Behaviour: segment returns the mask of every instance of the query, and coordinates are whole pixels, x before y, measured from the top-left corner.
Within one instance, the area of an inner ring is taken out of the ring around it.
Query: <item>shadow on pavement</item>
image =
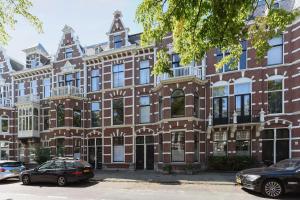
[[[3,180],[0,181],[0,185],[14,184],[15,183],[19,182],[19,179],[15,178],[11,179]]]
[[[85,182],[81,182],[69,183],[65,186],[61,187],[62,188],[84,188],[93,186],[99,183],[99,181],[96,181],[92,180],[94,181]],[[52,183],[32,183],[29,185],[21,185],[25,187],[31,186],[42,187],[60,187],[56,185],[58,184]],[[21,182],[20,184],[22,184]]]
[[[280,197],[281,200],[296,200],[296,199],[298,200],[300,196],[300,193],[298,192],[289,192],[291,193],[287,193]],[[259,193],[249,190],[243,188],[242,190],[243,190],[248,193],[257,197],[266,198],[263,194]]]
[[[177,185],[185,183],[196,183],[198,182],[216,184],[234,184],[235,173],[227,173],[205,172],[201,172],[197,174],[190,175],[182,174],[163,174],[158,172],[152,171],[145,171],[141,170],[133,171],[111,170],[113,171],[103,170],[96,170],[94,180],[106,182],[144,182],[157,183],[167,185]]]

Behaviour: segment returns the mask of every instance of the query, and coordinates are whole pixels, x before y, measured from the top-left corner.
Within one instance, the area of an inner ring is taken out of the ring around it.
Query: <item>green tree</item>
[[[17,24],[17,19],[18,17],[22,17],[26,19],[29,22],[36,28],[38,32],[42,32],[42,22],[35,16],[30,13],[30,9],[33,5],[31,1],[29,0],[1,0],[0,3],[0,43],[3,44],[7,44],[7,43],[9,39],[9,35],[7,31],[8,28],[14,29],[16,24]]]
[[[237,65],[242,51],[241,41],[245,40],[250,40],[253,47],[256,51],[257,59],[261,60],[264,56],[269,48],[268,40],[282,33],[285,29],[299,14],[299,10],[288,11],[274,6],[274,0],[266,0],[263,2],[256,0],[143,0],[136,10],[136,19],[143,26],[144,30],[142,37],[142,45],[146,45],[161,42],[165,35],[172,33],[173,37],[173,48],[181,57],[181,64],[185,65],[189,63],[193,60],[200,62],[207,52],[213,48],[219,48],[223,51],[227,51],[231,53],[224,57],[220,62],[215,65],[217,69],[228,63],[233,67]],[[166,72],[170,72],[169,67],[169,58],[165,49],[158,51],[158,58],[153,70],[153,74],[157,74]],[[251,19],[260,3],[264,2],[267,8],[265,14]]]
[[[39,146],[37,148],[36,146],[35,153],[35,161],[39,164],[41,164],[49,160],[50,160],[50,149],[48,148],[43,148]]]

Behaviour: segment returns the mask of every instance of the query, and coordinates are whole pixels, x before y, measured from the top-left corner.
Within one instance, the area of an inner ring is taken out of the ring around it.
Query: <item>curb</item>
[[[139,180],[121,179],[107,179],[95,178],[90,179],[93,181],[106,182],[121,182],[138,183],[150,183],[167,184],[172,184],[176,185],[185,184],[197,184],[202,185],[200,184],[213,185],[228,185],[228,186],[232,185],[233,186],[237,184],[233,182],[221,182],[215,181],[217,182],[211,181],[188,181],[180,180],[176,181],[160,180],[146,179],[148,180]]]

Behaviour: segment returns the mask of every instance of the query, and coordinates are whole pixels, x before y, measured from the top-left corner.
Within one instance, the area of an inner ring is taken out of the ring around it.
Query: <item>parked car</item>
[[[293,159],[289,159],[283,160],[279,162],[268,167],[258,168],[254,168],[241,171],[236,174],[236,180],[237,184],[239,184],[244,188],[258,192],[263,193],[266,197],[277,198],[286,192],[294,190],[300,189],[300,158],[295,158]]]
[[[39,182],[56,183],[60,186],[64,186],[68,183],[82,181],[86,181],[95,176],[94,175],[93,169],[90,164],[84,161],[67,158],[58,158],[53,160],[48,161],[37,167],[31,170],[26,170],[20,174],[20,179],[24,185],[27,185],[34,182]]]
[[[0,160],[0,180],[3,180],[11,178],[18,178],[20,173],[25,170],[25,168],[21,162],[9,160]]]

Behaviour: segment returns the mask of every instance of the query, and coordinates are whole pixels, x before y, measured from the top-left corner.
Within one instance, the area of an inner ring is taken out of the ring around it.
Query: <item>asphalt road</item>
[[[38,184],[27,186],[22,185],[19,181],[8,181],[0,182],[0,200],[70,200],[68,199],[77,200],[182,200],[201,200],[199,199],[208,200],[231,200],[264,199],[262,196],[242,190],[239,186],[221,185],[199,185],[189,184],[177,185],[149,183],[110,182],[100,182],[78,183],[66,186],[67,187],[57,187],[56,185],[44,184]],[[283,196],[283,199],[300,199],[300,192]]]

